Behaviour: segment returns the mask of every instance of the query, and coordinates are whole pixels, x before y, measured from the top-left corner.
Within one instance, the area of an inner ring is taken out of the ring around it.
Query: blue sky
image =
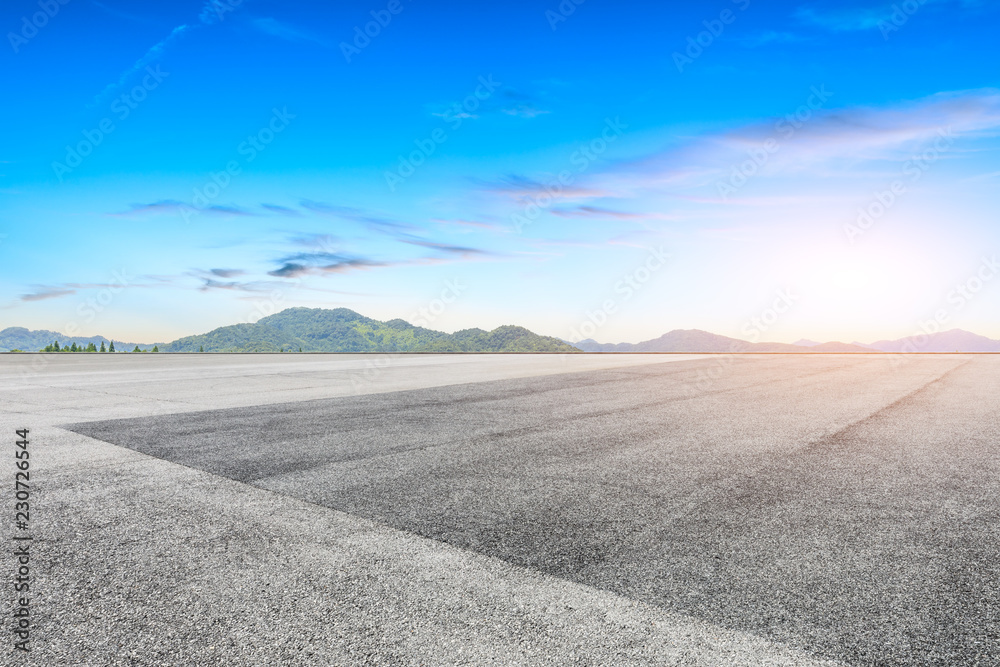
[[[1,324],[157,342],[259,317],[289,306],[347,307],[379,319],[402,318],[443,331],[517,323],[548,335],[613,342],[645,340],[675,328],[699,328],[751,340],[873,340],[956,326],[1000,339],[998,186],[1000,182],[997,3],[938,0],[905,3],[724,1],[707,3],[544,2],[466,3],[413,0],[335,3],[205,0],[146,3],[82,0],[15,0],[1,10],[5,136],[0,146]]]

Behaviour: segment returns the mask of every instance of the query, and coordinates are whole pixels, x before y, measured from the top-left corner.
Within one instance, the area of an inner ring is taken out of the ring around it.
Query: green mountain
[[[576,348],[556,338],[540,336],[520,326],[503,326],[488,332],[480,329],[467,329],[450,334],[414,326],[400,319],[383,322],[366,317],[346,308],[328,309],[290,308],[250,324],[239,324],[219,328],[204,334],[182,338],[160,347],[161,352],[276,352],[283,350],[296,352],[300,349],[304,352],[580,352]]]
[[[36,352],[57,341],[62,346],[70,346],[74,342],[79,346],[85,347],[90,343],[94,343],[98,349],[103,341],[106,345],[110,340],[102,336],[92,336],[88,337],[78,336],[72,337],[62,333],[45,330],[31,330],[21,327],[8,327],[0,331],[0,352],[6,352],[14,349],[30,352]],[[115,340],[116,349],[120,351],[131,350],[137,345],[142,349],[151,349],[154,344],[140,344]]]

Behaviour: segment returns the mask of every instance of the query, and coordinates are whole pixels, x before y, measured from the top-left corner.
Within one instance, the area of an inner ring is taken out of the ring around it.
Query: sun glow
[[[867,288],[870,284],[871,280],[869,272],[863,268],[858,266],[844,266],[834,270],[831,280],[832,284],[838,289],[846,291],[855,291]]]

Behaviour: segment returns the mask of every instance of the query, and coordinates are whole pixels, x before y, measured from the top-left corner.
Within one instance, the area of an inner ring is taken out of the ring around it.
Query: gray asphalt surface
[[[724,357],[364,395],[74,424],[74,432],[364,519],[499,561],[709,624],[851,664],[996,664],[1000,659],[1000,456],[1000,357],[965,355],[912,357],[897,367],[885,356]],[[767,651],[757,646],[735,663]],[[703,653],[693,664],[712,662]]]
[[[31,656],[0,648],[0,664],[67,665],[553,665],[830,665],[799,650],[681,614],[352,515],[90,438],[58,427],[68,421],[135,417],[403,390],[697,359],[699,355],[61,355],[0,355],[0,433],[11,439],[15,428],[31,428]],[[14,568],[3,566],[5,590],[12,590]],[[5,542],[12,536],[13,522],[0,522]]]

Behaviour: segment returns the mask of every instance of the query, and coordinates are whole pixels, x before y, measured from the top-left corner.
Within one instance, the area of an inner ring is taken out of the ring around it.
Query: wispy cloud
[[[623,212],[590,206],[577,206],[570,208],[560,208],[552,209],[552,214],[563,217],[613,218],[623,220],[642,219],[649,218],[648,214]]]
[[[117,291],[126,287],[130,288],[157,287],[166,285],[165,281],[153,276],[138,276],[136,280],[128,283],[90,283],[68,282],[57,285],[33,285],[31,292],[19,296],[20,301],[29,302],[46,300],[74,294],[81,290],[96,289],[112,289]]]
[[[264,33],[290,42],[307,43],[314,43],[325,47],[329,45],[326,41],[315,35],[309,32],[279,21],[271,17],[256,18],[252,23],[259,30]]]
[[[402,223],[385,217],[376,215],[355,207],[341,206],[309,200],[303,200],[299,203],[304,209],[317,214],[360,223],[372,230],[381,232],[393,236],[418,231],[417,227],[406,223]]]
[[[548,110],[541,108],[540,102],[536,96],[512,88],[508,88],[503,91],[500,103],[500,111],[507,115],[528,118],[533,118],[550,112]]]
[[[174,28],[168,36],[148,49],[146,53],[129,68],[122,73],[117,81],[107,85],[94,99],[89,106],[93,107],[105,103],[112,97],[114,92],[123,86],[133,76],[161,58],[168,46],[190,29],[186,23]]]
[[[439,242],[408,236],[402,236],[397,239],[406,244],[434,251],[441,254],[414,258],[377,259],[335,250],[336,238],[318,234],[306,234],[293,237],[292,242],[298,245],[308,247],[308,251],[288,254],[275,261],[281,266],[267,273],[272,277],[289,279],[310,275],[344,274],[348,272],[393,267],[433,264],[449,261],[460,261],[491,256],[489,252],[471,247]]]
[[[833,32],[863,31],[883,28],[885,23],[892,21],[893,17],[903,11],[898,3],[885,2],[875,5],[849,7],[816,3],[802,6],[795,11],[794,17],[804,24],[823,28]],[[920,0],[919,6],[937,5],[942,6],[952,4],[967,9],[984,6],[983,0]],[[914,12],[910,11],[903,15],[908,16]]]
[[[789,174],[801,176],[811,173],[827,177],[836,175],[855,176],[868,165],[893,165],[909,157],[913,151],[938,138],[943,133],[956,138],[997,132],[1000,128],[1000,91],[988,89],[942,93],[918,100],[880,108],[860,107],[813,112],[810,118],[794,127],[784,119],[773,119],[695,138],[688,142],[638,159],[620,162],[594,172],[580,188],[585,191],[582,196],[563,197],[568,200],[591,198],[590,190],[620,197],[633,196],[640,192],[652,192],[677,197],[691,196],[701,188],[728,177],[736,165],[747,161],[751,151],[758,150],[770,139],[777,147],[757,169],[755,178]]]
[[[232,269],[214,268],[209,270],[210,274],[223,278],[230,278],[245,274],[246,272],[242,270],[238,269]]]
[[[186,212],[191,213],[195,212],[223,216],[251,216],[256,214],[247,209],[231,205],[215,205],[199,208],[177,200],[160,200],[145,204],[135,203],[131,204],[129,209],[125,211],[107,214],[114,217],[130,217],[168,213],[172,214]]]
[[[303,215],[301,211],[289,207],[265,203],[261,203],[261,208],[273,213],[294,217],[300,217]]]
[[[301,207],[313,213],[366,223],[379,223],[392,222],[382,217],[375,216],[361,209],[355,207],[336,205],[318,201],[304,199],[299,202]]]
[[[763,32],[752,34],[745,37],[740,40],[745,47],[752,48],[775,44],[797,44],[806,43],[812,41],[810,37],[786,31],[779,31],[769,30]]]
[[[404,243],[452,254],[464,256],[490,254],[485,251],[473,248],[413,239],[403,240]]]
[[[203,283],[199,290],[206,291],[217,289],[224,290],[258,292],[262,291],[267,288],[252,283],[233,281],[225,282],[209,278],[203,278]]]
[[[835,32],[868,30],[878,27],[880,21],[885,20],[891,13],[893,9],[884,7],[850,8],[832,8],[828,9],[809,6],[802,6],[793,15],[801,22],[805,24],[824,28]]]
[[[796,161],[816,161],[852,156],[864,159],[892,159],[946,130],[959,134],[971,134],[1000,127],[1000,90],[980,90],[943,93],[919,100],[879,109],[859,107],[816,114],[815,118],[805,122],[788,144]],[[719,137],[719,145],[735,149],[744,149],[775,132],[775,124],[768,123],[743,128]]]
[[[134,14],[124,12],[116,8],[110,7],[102,3],[95,0],[91,0],[91,4],[97,7],[106,13],[117,18],[122,18],[137,23],[151,24],[154,22],[148,18]]]
[[[20,295],[20,301],[29,302],[39,301],[56,298],[76,293],[76,290],[62,287],[34,286],[32,292]]]
[[[531,103],[525,102],[519,102],[512,105],[502,108],[501,112],[508,115],[526,118],[533,118],[545,114],[550,113],[548,110],[542,109]]]
[[[595,198],[607,196],[612,193],[597,188],[573,184],[554,186],[520,175],[509,175],[496,182],[479,184],[482,189],[489,192],[505,195],[517,200],[523,200],[547,195],[555,199],[566,199]]]
[[[431,222],[447,227],[456,227],[465,231],[476,230],[486,230],[494,232],[510,233],[510,226],[497,224],[478,220],[452,219],[433,218]]]
[[[170,214],[191,213],[203,213],[227,216],[249,216],[271,214],[281,215],[289,217],[300,217],[304,215],[303,211],[285,206],[267,203],[263,203],[245,206],[227,205],[217,204],[204,207],[196,207],[190,203],[172,199],[165,199],[146,203],[132,203],[127,210],[107,214],[116,217],[131,217],[166,213]],[[332,210],[327,212],[332,215]]]
[[[121,74],[118,80],[110,84],[94,98],[89,107],[97,106],[107,102],[113,95],[115,91],[124,86],[129,79],[157,61],[163,56],[169,46],[194,27],[212,25],[219,22],[227,11],[232,11],[239,4],[233,4],[227,0],[206,0],[199,14],[198,23],[193,26],[186,24],[178,25],[164,38],[148,49],[145,54],[130,67]]]
[[[635,222],[640,228],[656,221],[681,219],[673,203],[720,204],[743,207],[795,206],[826,203],[830,193],[822,188],[808,188],[809,183],[833,184],[835,179],[881,178],[898,173],[904,161],[942,140],[948,145],[948,159],[960,159],[964,152],[958,140],[996,135],[1000,130],[1000,91],[993,89],[944,92],[919,99],[878,107],[814,108],[804,120],[790,123],[787,117],[773,118],[721,131],[708,132],[638,158],[599,164],[567,186],[514,174],[494,182],[476,183],[480,190],[513,200],[523,207],[534,204],[548,215],[565,218],[610,219]],[[759,155],[768,141],[772,147],[761,164],[754,164],[754,179],[795,178],[803,184],[792,197],[761,196],[761,192],[722,196],[723,188],[737,168],[749,162],[751,154]],[[606,202],[630,200],[643,203],[626,211]],[[815,93],[807,90],[803,102]],[[691,220],[689,207],[685,218]]]
[[[133,203],[127,211],[117,212],[107,214],[116,217],[125,217],[146,214],[173,213],[178,212],[185,204],[177,200],[160,200],[142,204],[138,203]]]
[[[232,279],[247,275],[247,271],[241,269],[221,268],[214,268],[206,270],[197,269],[186,273],[185,277],[193,277],[200,281],[198,291],[223,290],[237,292],[258,293],[273,289],[278,285],[278,281],[256,280],[232,280]],[[166,282],[176,286],[178,276],[167,277]]]
[[[295,245],[318,249],[328,252],[333,248],[337,246],[339,239],[333,235],[322,233],[305,233],[292,236],[289,240]]]
[[[454,119],[459,119],[463,120],[468,119],[474,119],[479,118],[478,114],[473,113],[452,108],[448,110],[431,112],[431,115],[450,121]]]
[[[252,212],[237,206],[217,205],[213,205],[211,206],[195,209],[200,212],[206,212],[212,214],[228,216],[249,216],[256,215]]]
[[[390,263],[363,258],[332,253],[300,253],[286,257],[281,260],[282,266],[268,273],[268,275],[281,278],[295,278],[312,274],[336,274],[387,266]]]
[[[538,95],[524,92],[509,87],[505,87],[500,91],[484,97],[475,97],[475,105],[467,104],[468,98],[463,102],[453,102],[447,105],[437,104],[429,106],[431,115],[442,118],[448,121],[480,118],[480,116],[500,114],[525,118],[533,118],[551,112],[543,107],[542,101]]]
[[[593,240],[567,239],[558,239],[544,238],[531,240],[530,245],[535,248],[546,250],[550,248],[576,248],[605,249],[609,246],[622,246],[626,247],[648,249],[658,243],[662,242],[662,235],[655,231],[640,229],[629,231],[606,238]],[[553,256],[562,256],[563,253],[554,253],[550,251],[538,254]]]

